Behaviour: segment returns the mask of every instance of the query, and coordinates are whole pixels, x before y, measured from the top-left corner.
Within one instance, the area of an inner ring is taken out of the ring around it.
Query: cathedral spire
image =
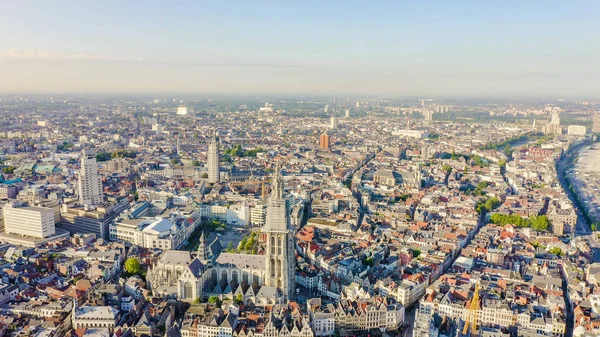
[[[275,172],[273,178],[273,186],[272,197],[274,200],[283,198],[283,193],[284,187],[283,180],[281,176],[281,167],[280,163],[277,163],[276,166]]]
[[[202,260],[208,260],[209,258],[209,253],[208,246],[206,242],[204,231],[203,230],[199,239],[198,254],[198,258]]]

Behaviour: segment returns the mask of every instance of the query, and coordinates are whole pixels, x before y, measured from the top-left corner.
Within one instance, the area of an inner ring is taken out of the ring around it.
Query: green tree
[[[560,248],[556,247],[552,247],[551,249],[550,247],[549,253],[559,256],[562,256],[563,254],[562,250]]]
[[[547,230],[550,224],[549,219],[544,215],[541,216],[538,216],[530,217],[529,222],[530,220],[531,226],[532,228],[538,232]]]
[[[512,158],[513,151],[510,146],[511,145],[507,144],[506,145],[504,148],[503,152],[507,158]]]
[[[235,253],[235,249],[233,247],[233,243],[231,242],[229,242],[227,248],[225,250],[226,253]]]
[[[240,292],[234,299],[234,303],[238,305],[242,305],[243,303],[243,296]]]
[[[194,301],[195,304],[200,304],[201,302],[201,301],[200,297],[197,297]]]
[[[126,261],[124,265],[124,268],[127,273],[133,275],[139,274],[141,271],[141,266],[137,258],[133,257],[129,257]]]
[[[203,174],[202,172],[201,178],[206,179],[208,178],[208,175],[205,171]]]
[[[8,174],[13,174],[16,169],[14,166],[9,166],[2,169],[3,173]]]
[[[244,236],[238,245],[238,249],[244,249],[244,248],[246,244],[248,239],[245,237]]]
[[[208,303],[213,304],[220,308],[222,303],[221,299],[217,296],[213,295],[214,296],[210,296],[208,300]]]
[[[250,236],[248,240],[247,240],[245,245],[244,246],[244,250],[248,252],[252,250],[254,247],[255,242],[255,238],[252,236]]]
[[[414,249],[412,250],[413,258],[417,258],[421,255],[421,251],[418,249]]]
[[[111,159],[111,154],[107,152],[98,152],[96,155],[96,160],[99,162],[107,161]]]
[[[498,207],[501,203],[501,201],[496,197],[492,197],[485,202],[485,207],[488,212],[492,211],[494,208]]]
[[[486,161],[479,156],[477,155],[475,155],[472,160],[475,165],[481,167],[487,167],[488,165]]]
[[[362,260],[363,265],[372,267],[374,264],[374,259],[371,257],[367,257]]]
[[[444,164],[442,168],[442,169],[446,174],[450,174],[452,171],[452,167],[446,164]]]
[[[488,182],[486,181],[482,181],[478,183],[477,186],[478,189],[484,189],[488,187]]]
[[[192,162],[192,166],[193,166],[195,167],[200,166],[200,162],[197,160],[193,160]]]

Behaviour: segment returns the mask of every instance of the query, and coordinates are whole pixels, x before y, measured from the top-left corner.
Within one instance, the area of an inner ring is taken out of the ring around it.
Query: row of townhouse
[[[392,331],[397,329],[404,323],[405,309],[401,304],[395,303],[390,299],[376,298],[364,299],[355,301],[344,299],[334,304],[330,304],[324,305],[320,298],[315,298],[307,301],[307,307],[312,328],[316,336],[327,336],[336,334],[343,330],[349,331],[356,330],[380,329],[382,331]]]

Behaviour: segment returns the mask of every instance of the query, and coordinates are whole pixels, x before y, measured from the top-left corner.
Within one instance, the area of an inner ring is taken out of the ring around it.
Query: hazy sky
[[[3,1],[0,16],[0,93],[33,92],[148,93],[256,93],[441,95],[494,96],[557,96],[600,97],[600,1],[422,1],[294,1],[290,0],[270,1],[87,1],[42,1]]]

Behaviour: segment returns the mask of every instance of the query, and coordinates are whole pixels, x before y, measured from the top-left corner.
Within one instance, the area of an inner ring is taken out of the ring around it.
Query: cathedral
[[[266,304],[283,303],[292,298],[295,290],[295,240],[294,231],[290,225],[290,212],[288,203],[284,197],[284,185],[278,165],[273,178],[273,189],[268,203],[266,223],[261,230],[260,234],[266,243],[265,255],[230,253],[222,253],[217,237],[212,243],[208,243],[204,234],[201,235],[198,251],[195,256],[186,251],[164,251],[148,272],[147,279],[155,295],[178,298],[189,301],[214,295],[233,298],[241,294],[245,303]]]

